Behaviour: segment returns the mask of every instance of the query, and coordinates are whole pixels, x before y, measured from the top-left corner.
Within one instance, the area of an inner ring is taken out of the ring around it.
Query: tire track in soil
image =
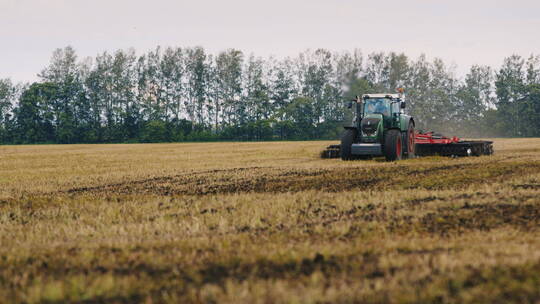
[[[79,194],[90,193],[100,195],[118,195],[141,194],[170,195],[203,195],[245,193],[272,193],[295,192],[310,190],[318,190],[328,192],[338,192],[354,190],[381,190],[387,188],[403,188],[404,181],[408,182],[407,189],[415,188],[425,188],[434,187],[440,189],[462,187],[489,182],[501,181],[527,172],[534,168],[540,169],[540,162],[503,162],[497,159],[486,162],[419,167],[406,165],[377,167],[351,168],[299,169],[295,168],[253,167],[201,171],[170,176],[164,176],[99,186],[74,188],[60,192],[67,194]],[[452,176],[452,171],[464,175],[483,174],[482,179],[463,182],[453,180],[446,184],[442,181],[434,186],[422,186],[424,181],[431,181]]]

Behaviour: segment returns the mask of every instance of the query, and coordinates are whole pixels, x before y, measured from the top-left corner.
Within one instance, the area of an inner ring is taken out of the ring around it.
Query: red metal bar
[[[415,136],[415,143],[418,144],[445,144],[456,143],[461,141],[459,137],[453,136],[455,137],[450,138],[443,136],[435,136],[434,137],[433,132],[429,132],[425,133],[416,133]]]

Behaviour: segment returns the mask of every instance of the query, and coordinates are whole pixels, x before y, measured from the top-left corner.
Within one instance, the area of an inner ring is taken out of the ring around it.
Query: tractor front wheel
[[[398,130],[392,129],[387,131],[385,137],[384,154],[387,161],[393,161],[402,159],[403,151],[402,139],[401,132]]]
[[[343,132],[343,134],[341,140],[340,155],[342,160],[352,160],[353,156],[351,152],[352,148],[352,145],[355,139],[357,134],[356,130],[348,129]]]

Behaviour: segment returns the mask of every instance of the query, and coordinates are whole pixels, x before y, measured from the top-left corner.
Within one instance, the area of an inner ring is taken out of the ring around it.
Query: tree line
[[[50,63],[38,74],[40,81],[30,84],[15,84],[8,79],[0,79],[0,144],[46,143],[168,142],[173,141],[338,139],[344,125],[350,123],[352,115],[345,102],[364,93],[393,92],[399,87],[405,88],[408,104],[407,111],[416,118],[417,128],[464,136],[540,136],[540,56],[522,57],[515,55],[505,58],[498,70],[488,66],[473,65],[464,77],[456,76],[455,67],[447,65],[440,59],[428,60],[425,55],[412,59],[403,54],[378,52],[365,55],[359,50],[338,53],[323,49],[305,51],[295,57],[282,59],[248,56],[239,50],[229,49],[216,55],[210,54],[200,47],[186,48],[157,48],[141,55],[132,50],[119,50],[113,53],[104,52],[93,58],[79,59],[72,46],[54,51]]]

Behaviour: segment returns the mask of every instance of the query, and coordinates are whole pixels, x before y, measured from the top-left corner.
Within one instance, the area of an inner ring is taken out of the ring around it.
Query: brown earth
[[[0,303],[180,303],[537,303],[540,299],[540,139],[495,139],[495,156],[456,159],[432,157],[389,163],[379,160],[346,162],[318,159],[318,153],[328,142],[238,143],[132,145],[0,146],[0,209]]]

